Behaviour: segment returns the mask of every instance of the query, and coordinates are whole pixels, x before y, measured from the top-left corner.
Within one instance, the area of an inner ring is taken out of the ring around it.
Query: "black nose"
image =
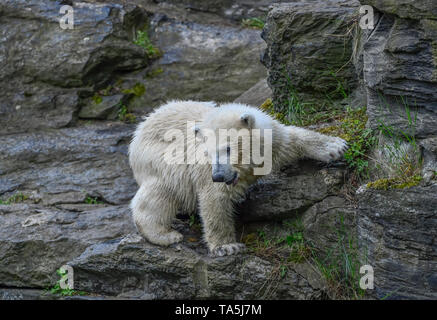
[[[218,174],[213,174],[212,177],[213,182],[224,182],[224,175],[220,173],[216,173]]]

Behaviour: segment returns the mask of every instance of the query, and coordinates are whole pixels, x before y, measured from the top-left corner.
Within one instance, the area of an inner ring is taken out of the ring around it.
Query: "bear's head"
[[[195,127],[196,137],[202,139],[205,153],[211,165],[211,174],[213,182],[221,182],[231,185],[236,185],[242,175],[253,175],[253,169],[263,165],[266,137],[265,133],[266,129],[272,130],[272,119],[267,115],[258,109],[244,105],[238,104],[227,104],[215,108],[208,112],[201,123]],[[271,146],[271,138],[268,144]]]

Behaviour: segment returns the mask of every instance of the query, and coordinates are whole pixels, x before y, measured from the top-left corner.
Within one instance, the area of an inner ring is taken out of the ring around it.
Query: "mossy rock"
[[[100,97],[97,101],[94,97],[80,110],[79,114],[79,118],[88,119],[109,119],[114,120],[118,116],[113,112],[118,110],[120,103],[124,100],[124,95],[118,94],[119,95],[107,96],[98,96]]]
[[[402,189],[409,188],[419,185],[423,178],[419,175],[415,175],[405,179],[395,178],[386,178],[377,180],[373,182],[369,182],[367,185],[368,188],[380,190],[398,189]]]
[[[121,91],[125,94],[131,94],[135,96],[140,97],[144,94],[146,90],[144,85],[140,83],[136,83],[132,88],[129,89],[125,89]]]

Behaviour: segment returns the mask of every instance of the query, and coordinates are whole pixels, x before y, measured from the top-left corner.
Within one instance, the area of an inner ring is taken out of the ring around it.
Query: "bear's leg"
[[[158,184],[150,181],[144,181],[133,199],[131,203],[131,207],[133,214],[133,218],[139,232],[150,242],[156,244],[166,246],[182,241],[183,237],[180,233],[171,229],[171,224],[177,212],[177,206],[174,200],[169,193],[166,193],[163,188],[160,188]]]
[[[236,254],[245,250],[245,245],[241,243],[236,242],[236,237],[234,215],[232,202],[227,195],[218,191],[205,191],[205,190],[198,194],[200,211],[200,215],[202,219],[204,232],[204,237],[208,246],[210,253],[215,256],[222,256]]]
[[[325,162],[335,161],[341,158],[348,147],[347,142],[339,137],[336,137],[324,135],[317,132],[301,128],[293,127],[289,127],[291,134],[291,145],[297,145],[302,152],[302,156],[313,159]]]

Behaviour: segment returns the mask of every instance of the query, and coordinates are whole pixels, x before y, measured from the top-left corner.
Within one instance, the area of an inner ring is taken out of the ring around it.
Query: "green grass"
[[[401,189],[408,188],[419,185],[423,178],[419,175],[413,175],[415,176],[410,176],[404,177],[406,176],[395,178],[382,178],[372,182],[367,183],[367,187],[369,188],[381,190],[397,189]]]
[[[96,205],[99,204],[103,204],[104,202],[97,199],[99,198],[95,197],[87,196],[85,199],[85,203],[88,204]]]
[[[332,77],[333,80],[336,84],[336,88],[332,91],[327,93],[326,95],[328,100],[331,100],[341,98],[345,99],[349,97],[349,91],[345,88],[345,84],[343,80],[339,78],[338,77],[336,73],[332,71],[328,71],[327,74]]]
[[[197,231],[201,231],[202,227],[201,221],[199,215],[193,213],[189,215],[189,219],[188,224],[189,222],[189,227],[193,230]]]
[[[122,93],[127,94],[131,94],[136,96],[138,97],[143,96],[146,90],[144,85],[140,83],[136,83],[132,88],[128,89],[126,89],[122,90]]]
[[[60,285],[62,278],[67,275],[67,271],[60,268],[56,272],[60,277],[61,279],[57,281],[55,285],[51,288],[46,290],[52,294],[54,294],[64,296],[87,295],[87,293],[83,291],[78,291],[73,289],[67,288],[63,289]]]
[[[375,144],[376,140],[374,133],[369,129],[365,127],[368,119],[365,106],[364,108],[355,109],[347,108],[342,114],[337,116],[338,124],[317,130],[321,133],[340,137],[347,141],[349,145],[349,149],[345,153],[344,157],[350,169],[352,169],[358,178],[368,178],[369,174],[368,170],[369,166],[369,162],[368,153]]]
[[[263,18],[252,17],[252,18],[243,19],[242,21],[242,25],[245,27],[247,27],[257,29],[263,29],[265,22]]]
[[[154,69],[153,69],[148,72],[147,73],[145,76],[147,78],[153,78],[163,73],[164,71],[165,70],[161,67],[159,67]]]
[[[357,245],[357,239],[351,235],[345,226],[343,216],[339,215],[340,226],[332,231],[336,234],[337,240],[335,245],[328,249],[326,253],[318,254],[315,249],[312,249],[312,260],[322,276],[326,279],[329,287],[329,294],[331,299],[362,299],[365,294],[365,290],[361,289],[359,283],[362,276],[359,272],[360,267],[366,264],[366,258],[361,255]]]
[[[360,299],[364,297],[365,291],[358,286],[362,275],[358,272],[360,267],[365,264],[358,249],[356,240],[347,229],[345,225],[343,216],[339,213],[338,217],[339,227],[333,227],[332,233],[336,235],[337,240],[335,244],[327,248],[323,251],[319,250],[311,241],[305,239],[304,232],[304,225],[300,219],[296,219],[282,222],[283,228],[288,229],[289,233],[285,236],[278,236],[272,231],[268,232],[264,230],[260,230],[256,233],[251,233],[243,237],[243,241],[246,245],[250,253],[272,262],[274,266],[273,271],[278,274],[272,277],[279,281],[286,276],[288,271],[295,265],[306,262],[314,268],[322,279],[323,278],[328,286],[327,293],[332,299]]]
[[[119,108],[118,115],[118,119],[123,122],[128,123],[136,123],[136,116],[128,111],[128,107],[122,104],[121,104]]]
[[[418,185],[422,181],[421,173],[422,161],[421,152],[416,140],[415,135],[417,123],[417,111],[413,113],[407,100],[401,97],[401,101],[404,107],[407,128],[404,130],[399,127],[395,128],[387,124],[384,118],[378,119],[379,127],[379,131],[382,137],[377,147],[380,152],[381,157],[373,159],[375,163],[376,172],[379,179],[368,184],[367,187],[379,189],[406,188]],[[383,105],[390,111],[390,107],[384,99]]]
[[[10,205],[10,204],[23,202],[28,199],[28,196],[23,194],[24,193],[18,193],[14,195],[5,200],[0,200],[0,205]]]
[[[290,76],[286,73],[284,67],[283,75],[285,98],[282,103],[281,107],[278,109],[285,110],[285,112],[277,112],[273,103],[267,101],[260,107],[265,111],[279,121],[286,125],[307,126],[320,123],[333,121],[344,112],[343,108],[336,103],[335,100],[341,98],[347,98],[349,94],[345,87],[344,83],[338,78],[334,72],[328,72],[327,74],[332,77],[332,81],[336,83],[336,89],[326,93],[323,103],[312,103],[303,101],[296,89],[293,85]]]
[[[305,121],[305,116],[307,115],[307,111],[309,104],[302,103],[299,98],[295,89],[290,85],[291,88],[290,91],[289,97],[287,101],[287,111],[288,119],[287,119],[290,124],[297,125],[304,125]]]
[[[290,231],[286,236],[276,236],[268,234],[265,230],[260,230],[256,233],[252,233],[247,235],[243,238],[243,242],[247,245],[249,251],[256,255],[268,260],[274,261],[279,265],[281,265],[281,272],[283,273],[287,270],[290,263],[302,263],[311,253],[304,239],[303,232],[304,229],[301,220],[298,219],[290,221],[284,221],[282,225]]]
[[[147,30],[143,31],[138,30],[137,33],[134,43],[135,44],[143,48],[146,52],[147,56],[151,59],[158,58],[162,56],[162,54],[161,50],[153,45],[149,37]]]

